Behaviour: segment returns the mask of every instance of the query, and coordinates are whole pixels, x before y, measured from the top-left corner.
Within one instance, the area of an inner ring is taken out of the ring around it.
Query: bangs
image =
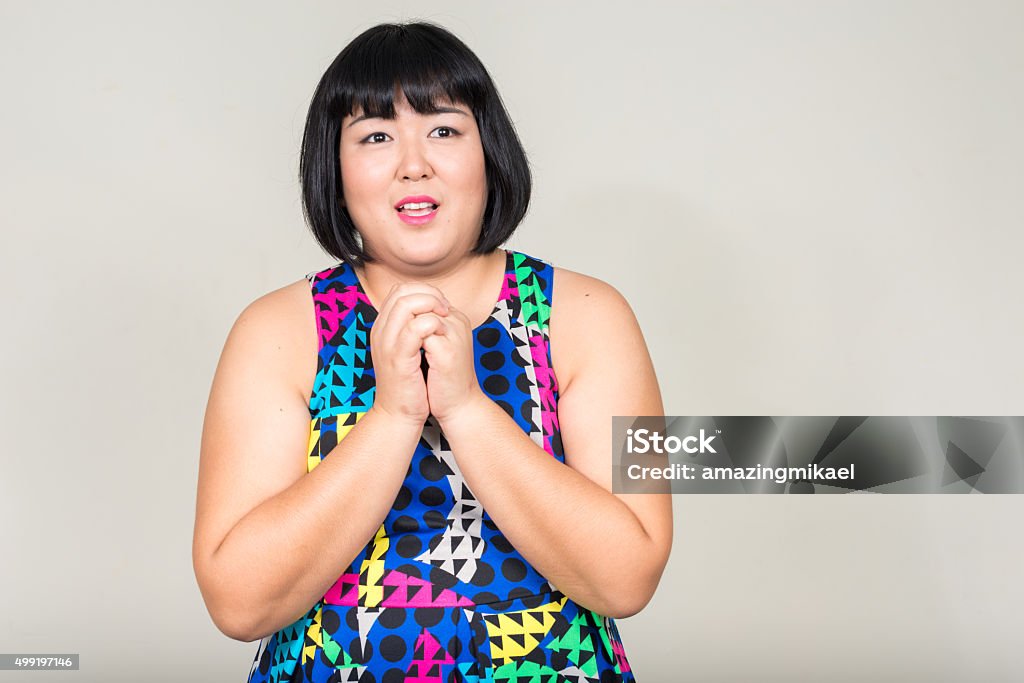
[[[333,81],[340,86],[328,99],[330,107],[339,118],[358,113],[388,119],[395,118],[395,98],[403,96],[414,110],[421,114],[436,114],[438,105],[446,103],[462,103],[477,112],[486,102],[488,78],[483,67],[469,51],[452,50],[448,41],[437,40],[429,33],[415,33],[397,28],[391,31],[384,31],[352,44],[339,57],[337,78]]]

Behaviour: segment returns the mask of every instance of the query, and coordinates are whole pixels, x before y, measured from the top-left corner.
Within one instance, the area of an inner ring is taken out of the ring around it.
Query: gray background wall
[[[615,284],[632,303],[646,333],[669,414],[1024,415],[1020,255],[1022,248],[1024,5],[1014,2],[771,2],[598,3],[341,2],[0,3],[0,288],[3,298],[0,512],[0,652],[81,652],[80,673],[33,673],[32,680],[244,680],[257,645],[231,641],[214,629],[195,584],[190,555],[200,432],[210,381],[229,327],[248,302],[333,262],[318,250],[302,223],[295,175],[304,111],[320,74],[349,39],[380,21],[426,17],[447,26],[476,50],[496,80],[532,160],[537,185],[532,211],[510,246]],[[674,555],[651,605],[619,626],[638,681],[1010,681],[1022,676],[1017,650],[1024,640],[1020,496],[827,496],[823,497],[677,496]]]

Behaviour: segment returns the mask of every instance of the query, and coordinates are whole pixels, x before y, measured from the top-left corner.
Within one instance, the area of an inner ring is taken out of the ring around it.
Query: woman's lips
[[[427,223],[433,219],[437,212],[439,207],[433,209],[428,208],[409,211],[397,210],[400,219],[407,224],[414,225],[421,225]]]

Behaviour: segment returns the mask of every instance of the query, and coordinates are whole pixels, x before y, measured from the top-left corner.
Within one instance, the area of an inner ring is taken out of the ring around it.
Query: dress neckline
[[[508,274],[514,270],[513,252],[508,249],[503,249],[506,255],[505,260],[505,266],[502,274],[501,283],[495,303],[490,313],[484,321],[472,329],[474,333],[485,326],[494,319],[501,309]],[[350,271],[358,293],[362,295],[364,304],[371,314],[367,319],[372,322],[380,314],[370,300],[354,267],[346,263]]]

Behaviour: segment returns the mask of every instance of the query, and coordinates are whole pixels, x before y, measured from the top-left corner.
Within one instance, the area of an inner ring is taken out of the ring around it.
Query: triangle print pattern
[[[554,614],[559,612],[567,599],[563,597],[561,600],[553,601],[534,609],[485,615],[484,619],[491,644],[491,655],[493,663],[499,666],[513,660],[522,658],[536,648],[548,633],[555,621]]]
[[[249,672],[249,683],[635,683],[613,620],[577,604],[537,570],[513,544],[478,499],[460,467],[465,456],[454,451],[436,418],[430,415],[416,439],[409,434],[410,454],[360,439],[363,458],[407,457],[388,488],[395,496],[373,533],[304,616],[261,640]],[[555,269],[546,262],[514,250],[503,250],[505,262],[491,316],[472,330],[472,363],[481,389],[538,448],[565,466],[557,411],[558,383],[551,360],[549,330]],[[317,371],[309,399],[310,421],[306,453],[308,474],[329,458],[352,458],[362,421],[373,411],[377,385],[371,334],[378,317],[352,264],[342,262],[309,275],[318,341]],[[350,483],[336,495],[351,495],[355,505],[362,504],[363,487]],[[309,519],[322,520],[324,501],[310,501]],[[349,521],[343,518],[329,520],[342,533]],[[314,476],[345,476],[343,467]]]
[[[428,550],[415,558],[419,561],[432,564],[465,582],[471,582],[477,570],[477,562],[483,553],[485,544],[481,534],[483,517],[482,508],[468,487],[449,447],[434,419],[430,417],[425,425],[422,438],[429,444],[430,450],[443,464],[450,490],[454,498],[454,502],[447,516],[445,530],[439,537],[432,540]]]
[[[452,656],[443,649],[435,637],[428,631],[424,629],[417,639],[415,647],[414,657],[404,680],[410,683],[444,683],[448,680],[445,669],[456,662]]]
[[[592,677],[597,675],[597,659],[595,651],[595,645],[588,629],[586,620],[583,614],[578,614],[572,621],[567,631],[561,636],[554,639],[547,647],[552,650],[564,653],[571,662],[585,675]]]
[[[515,322],[515,314],[509,301],[503,301],[496,310],[494,316],[498,323],[507,329],[512,339],[515,357],[514,362],[523,368],[525,375],[525,380],[530,390],[530,397],[520,406],[520,413],[527,421],[527,433],[536,444],[544,448],[544,435],[542,429],[542,420],[539,400],[535,397],[538,385],[528,331],[526,327]]]

